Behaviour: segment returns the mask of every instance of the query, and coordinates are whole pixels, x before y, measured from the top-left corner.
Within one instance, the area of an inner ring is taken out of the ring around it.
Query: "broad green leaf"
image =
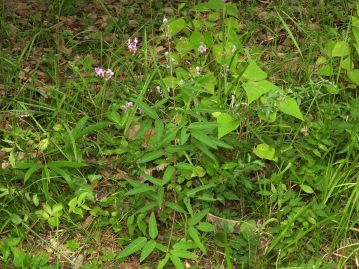
[[[175,168],[172,166],[168,166],[165,171],[163,175],[163,185],[166,184],[172,180],[173,180],[175,172]]]
[[[22,220],[20,216],[16,214],[11,214],[11,221],[16,225],[20,225],[18,224],[22,223]]]
[[[193,226],[200,222],[209,212],[210,210],[209,208],[204,210],[203,210],[195,214],[188,220],[188,224],[189,226]]]
[[[214,232],[215,230],[215,226],[212,224],[208,222],[201,222],[196,226],[197,228],[197,229],[203,232]]]
[[[124,258],[128,256],[133,254],[133,253],[137,252],[142,249],[145,245],[147,241],[148,240],[144,237],[139,237],[128,245],[124,250],[119,253],[118,258]]]
[[[275,155],[275,149],[266,144],[259,144],[253,151],[255,155],[256,155],[260,158],[270,160],[272,160],[276,162],[278,159]]]
[[[297,118],[303,121],[304,119],[299,107],[295,99],[289,97],[283,100],[278,103],[278,109],[282,112],[286,114]]]
[[[339,41],[335,43],[333,49],[332,47],[331,56],[334,57],[342,57],[346,56],[350,54],[350,48],[349,44],[345,41]]]
[[[184,37],[176,41],[175,46],[177,52],[181,54],[185,54],[192,50],[193,49],[193,45],[192,45],[190,40],[189,39]]]
[[[11,247],[11,251],[12,251],[14,257],[13,260],[13,264],[15,267],[16,268],[27,268],[23,266],[25,265],[24,263],[26,258],[26,254],[20,249],[16,247]]]
[[[193,253],[183,249],[172,249],[170,252],[171,254],[180,258],[191,259],[197,259],[198,257],[197,255]]]
[[[151,240],[147,242],[144,246],[142,250],[140,258],[140,262],[144,261],[153,251],[156,247],[156,241],[152,240]]]
[[[146,163],[157,159],[163,156],[164,154],[165,153],[161,150],[155,150],[157,151],[148,152],[143,155],[140,159],[138,159],[137,163]]]
[[[207,3],[207,7],[211,9],[220,10],[224,9],[225,5],[224,0],[209,0]]]
[[[125,196],[129,196],[137,194],[146,192],[151,191],[154,189],[153,187],[148,185],[149,184],[140,184],[140,185],[136,187],[125,193]]]
[[[174,255],[170,255],[170,258],[176,269],[185,269],[184,265],[183,264],[180,259],[176,256]]]
[[[207,130],[209,131],[214,129],[218,127],[218,123],[214,122],[192,122],[188,127],[188,129],[193,130]]]
[[[206,254],[206,250],[203,244],[202,244],[200,240],[198,231],[192,226],[191,225],[188,229],[188,233],[193,240],[197,245],[199,249],[204,253],[202,254]]]
[[[314,190],[309,185],[301,184],[300,187],[304,192],[309,194],[314,193]]]
[[[183,29],[186,25],[186,23],[184,19],[180,18],[175,20],[174,20],[168,24],[168,31],[171,36],[173,36],[175,35]]]
[[[56,167],[52,167],[51,170],[58,175],[60,175],[64,178],[66,182],[72,190],[73,188],[74,190],[75,186],[74,181],[73,180],[69,173],[68,173],[64,170],[60,168]]]
[[[340,67],[348,71],[353,69],[354,68],[354,64],[350,56],[346,58],[340,63]]]
[[[267,78],[267,73],[262,70],[254,61],[251,61],[251,62],[248,66],[243,74],[243,77],[248,80],[251,81],[258,81],[263,80]]]
[[[46,139],[43,139],[39,142],[38,147],[39,151],[43,152],[49,145],[50,141],[49,138],[44,138]]]
[[[192,47],[192,48],[196,50],[200,44],[204,43],[204,39],[203,35],[199,32],[198,31],[194,31],[194,33],[193,31],[190,37],[190,43]]]
[[[150,216],[149,223],[149,234],[152,239],[155,239],[158,235],[158,230],[156,218],[153,212],[152,212]]]
[[[235,130],[239,127],[240,123],[240,121],[239,120],[235,120],[230,114],[226,113],[222,113],[217,117],[218,129],[218,138],[220,138]]]
[[[316,72],[318,75],[323,76],[332,76],[334,73],[333,67],[332,66],[328,64],[328,65],[321,66]]]
[[[24,183],[28,182],[27,181],[34,173],[35,172],[39,169],[43,167],[42,166],[41,164],[34,164],[30,169],[29,168],[25,174],[24,179]]]
[[[212,148],[217,149],[217,144],[213,141],[215,140],[214,138],[207,135],[202,132],[193,130],[191,130],[191,135],[196,139],[206,145]]]
[[[206,175],[206,171],[203,167],[199,166],[196,166],[193,170],[191,176],[192,177],[198,177],[200,178],[205,176]]]
[[[173,245],[173,249],[179,249],[184,250],[193,249],[197,248],[197,244],[192,241],[182,241],[178,242]]]
[[[165,205],[168,207],[180,213],[187,214],[187,212],[180,206],[179,205],[172,202],[167,201],[166,200]]]
[[[279,88],[272,83],[266,80],[261,80],[263,81],[250,81],[244,84],[243,87],[246,93],[248,100],[248,104],[249,104],[258,99],[264,94],[271,91],[279,90]]]
[[[359,85],[359,69],[356,69],[352,70],[348,72],[348,76],[351,81],[357,85]]]
[[[157,186],[162,186],[164,185],[162,180],[157,179],[149,175],[145,174],[141,175],[147,180]]]
[[[147,225],[145,221],[144,220],[145,214],[139,214],[137,217],[137,225],[139,229],[142,233],[144,235],[146,235],[147,231]]]
[[[142,109],[143,112],[153,119],[155,119],[155,120],[159,118],[156,112],[157,111],[152,108],[147,104],[139,100],[134,100],[138,106]]]
[[[188,197],[192,197],[193,196],[197,193],[201,191],[206,190],[212,188],[216,186],[217,185],[213,183],[209,183],[209,184],[197,187],[188,191],[187,194]]]

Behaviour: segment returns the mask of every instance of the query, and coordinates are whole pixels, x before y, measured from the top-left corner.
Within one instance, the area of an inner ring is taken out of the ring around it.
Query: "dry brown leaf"
[[[137,132],[138,132],[140,128],[140,124],[136,123],[134,124],[132,124],[127,133],[127,137],[132,140],[134,140],[135,137]]]
[[[141,268],[140,263],[139,261],[133,261],[129,262],[125,262],[120,264],[120,269],[137,269]]]
[[[215,225],[217,231],[218,230],[222,230],[222,225],[220,224],[224,221],[225,221],[231,225],[235,228],[234,231],[235,232],[239,233],[240,231],[239,227],[240,225],[240,221],[233,220],[227,219],[222,218],[214,215],[210,213],[208,213],[207,217],[207,221],[210,222]]]
[[[152,176],[153,172],[159,172],[164,170],[168,165],[168,163],[164,163],[159,165],[158,165],[153,168],[149,169],[145,169],[144,172],[146,174]]]

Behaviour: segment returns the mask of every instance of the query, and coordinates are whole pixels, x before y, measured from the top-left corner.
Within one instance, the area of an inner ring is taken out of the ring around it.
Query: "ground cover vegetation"
[[[359,5],[354,1],[226,1],[218,0],[200,1],[62,0],[50,1],[3,1],[0,18],[0,268],[326,268],[358,268],[359,264],[359,153]]]

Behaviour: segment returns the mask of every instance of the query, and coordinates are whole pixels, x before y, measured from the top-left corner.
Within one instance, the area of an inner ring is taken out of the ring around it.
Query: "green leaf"
[[[38,147],[39,151],[43,152],[49,145],[50,141],[49,138],[44,138],[46,139],[43,139],[39,142]]]
[[[191,259],[197,259],[198,257],[197,255],[193,253],[186,250],[180,249],[173,249],[169,252],[173,255],[180,258]]]
[[[199,249],[204,253],[202,254],[206,254],[206,250],[203,244],[202,244],[200,240],[198,231],[192,226],[191,225],[188,229],[188,233],[193,240],[197,245]]]
[[[224,1],[222,0],[209,0],[207,4],[206,2],[207,7],[211,9],[220,10],[224,9],[225,5]]]
[[[197,248],[197,244],[195,242],[191,241],[181,241],[177,243],[176,242],[173,246],[173,249],[179,249],[184,250],[193,249]]]
[[[139,100],[133,100],[142,110],[143,112],[153,119],[155,119],[155,120],[159,118],[155,110],[145,103]]]
[[[183,269],[185,268],[183,264],[180,259],[176,256],[174,255],[170,255],[170,258],[176,269]]]
[[[332,76],[334,73],[333,67],[332,66],[328,64],[329,65],[325,65],[319,68],[316,72],[318,75],[323,76]]]
[[[192,122],[188,127],[188,129],[193,130],[207,130],[209,131],[214,129],[218,127],[218,123],[214,122]]]
[[[351,81],[357,85],[359,85],[359,69],[356,69],[352,70],[348,72],[348,76]]]
[[[180,213],[187,214],[187,212],[180,206],[179,205],[172,202],[167,201],[166,200],[165,205],[168,207]]]
[[[196,139],[206,145],[212,148],[217,149],[217,144],[213,141],[215,140],[214,138],[207,135],[202,132],[193,130],[191,130],[191,135]]]
[[[151,191],[154,189],[153,187],[148,185],[149,184],[141,184],[136,187],[125,193],[125,196],[129,196],[137,194],[146,192]]]
[[[248,104],[250,104],[254,101],[258,99],[264,94],[271,91],[279,90],[279,88],[272,83],[266,80],[261,80],[263,81],[254,82],[256,81],[250,81],[244,84],[243,87],[246,93],[248,100]]]
[[[248,66],[243,74],[243,77],[248,80],[251,81],[258,81],[263,80],[267,78],[267,73],[262,70],[254,61],[251,61],[251,62]]]
[[[175,172],[175,168],[172,166],[168,166],[165,171],[163,175],[163,185],[166,184],[172,180],[174,176]]]
[[[16,225],[20,225],[18,224],[22,223],[22,220],[20,216],[16,214],[11,214],[11,221]]]
[[[150,216],[149,223],[149,234],[152,239],[155,239],[158,235],[158,230],[156,218],[154,212],[152,212]]]
[[[278,109],[282,112],[286,114],[297,118],[303,121],[304,119],[299,107],[295,99],[289,97],[284,100],[280,101],[278,105]]]
[[[209,212],[210,210],[209,208],[204,210],[203,210],[193,215],[193,217],[192,217],[188,220],[188,224],[189,226],[193,226],[200,222]]]
[[[142,163],[146,163],[157,159],[163,156],[164,154],[165,153],[161,150],[157,150],[149,152],[148,152],[143,155],[142,157],[137,160],[137,163],[141,164]]]
[[[339,41],[335,43],[333,48],[332,49],[331,53],[331,57],[342,57],[346,56],[350,54],[350,48],[349,44],[345,41]]]
[[[341,60],[340,67],[348,71],[352,70],[354,68],[354,64],[350,56],[346,58],[342,61]]]
[[[217,115],[218,131],[218,138],[220,138],[235,130],[239,127],[240,123],[240,121],[239,120],[235,120],[230,114],[226,113],[221,113],[218,117]]]
[[[312,187],[309,186],[304,184],[301,184],[300,187],[304,192],[310,194],[314,193],[314,189],[313,191]]]
[[[183,29],[186,25],[186,23],[184,19],[180,18],[175,20],[174,20],[168,24],[168,31],[171,36],[173,36],[175,35]]]
[[[119,253],[118,258],[124,258],[142,249],[145,245],[147,241],[148,240],[144,237],[139,237],[128,245],[124,250]]]
[[[147,180],[153,184],[159,187],[163,186],[164,185],[162,180],[157,179],[149,175],[145,174],[141,175]]]
[[[24,183],[28,182],[27,181],[34,173],[35,172],[39,169],[43,167],[42,166],[41,164],[34,164],[30,169],[29,168],[25,174],[24,179]]]
[[[209,184],[197,187],[188,191],[187,194],[188,197],[192,197],[197,193],[201,191],[209,189],[214,187],[217,185],[214,183],[209,183]]]
[[[16,268],[25,268],[24,265],[26,264],[24,264],[26,256],[26,254],[20,249],[16,247],[11,247],[11,250],[14,256],[13,260],[13,264],[15,267]]]
[[[142,250],[142,252],[140,258],[140,262],[144,261],[153,251],[156,247],[156,241],[152,240],[151,240],[147,242],[144,246]]]
[[[200,32],[196,31],[192,32],[192,33],[190,37],[190,41],[189,39],[192,48],[195,49],[197,49],[199,45],[204,42],[204,38],[202,34]]]
[[[215,230],[215,226],[212,224],[208,222],[201,222],[197,225],[197,229],[203,232],[214,232]]]
[[[275,149],[266,144],[259,144],[253,151],[255,155],[256,155],[260,158],[270,160],[272,160],[276,162],[278,159],[275,155]]]

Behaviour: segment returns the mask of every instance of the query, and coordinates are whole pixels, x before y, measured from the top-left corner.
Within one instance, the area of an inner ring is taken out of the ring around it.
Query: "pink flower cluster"
[[[198,51],[203,54],[207,51],[207,47],[205,45],[202,44],[198,47]]]
[[[97,67],[94,68],[96,76],[104,78],[109,79],[114,75],[114,73],[111,69],[107,69],[107,70]]]
[[[120,109],[127,110],[132,107],[133,107],[133,102],[128,102],[120,107],[122,108]]]
[[[130,53],[132,54],[136,53],[137,49],[138,39],[136,38],[132,39],[134,40],[128,39],[127,42],[127,47]]]

